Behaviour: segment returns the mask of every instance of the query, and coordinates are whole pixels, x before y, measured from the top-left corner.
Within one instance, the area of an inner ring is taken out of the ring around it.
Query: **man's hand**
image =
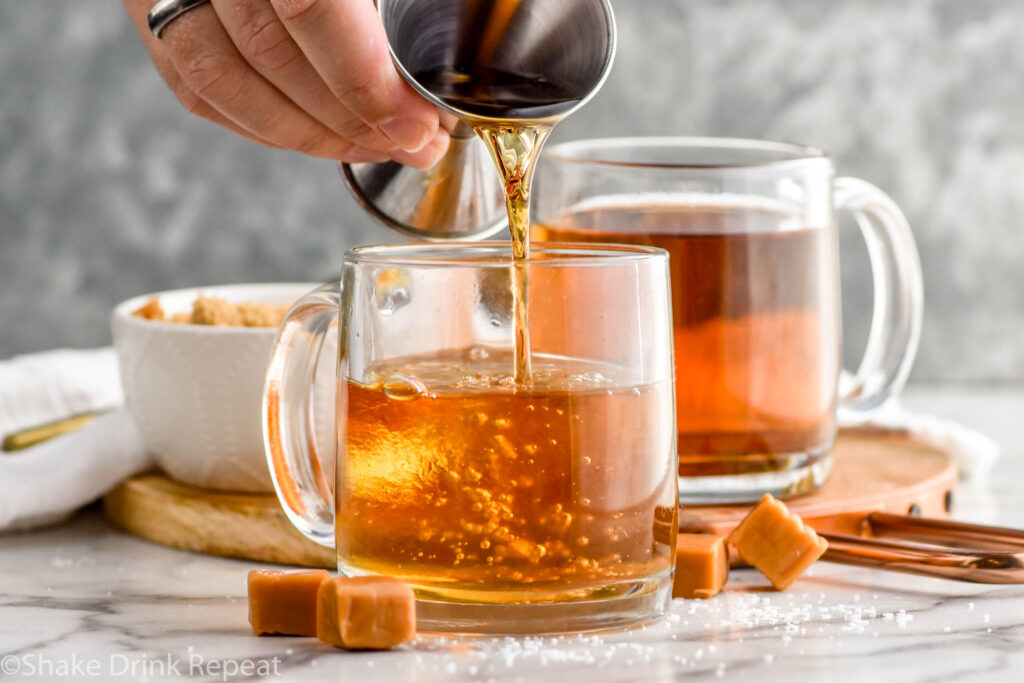
[[[155,0],[122,0],[156,66],[186,110],[263,144],[353,163],[390,160],[421,168],[429,167],[445,153],[449,139],[436,109],[404,82],[391,61],[384,30],[371,0],[213,0],[188,11],[168,23],[159,40],[151,34],[145,18]]]

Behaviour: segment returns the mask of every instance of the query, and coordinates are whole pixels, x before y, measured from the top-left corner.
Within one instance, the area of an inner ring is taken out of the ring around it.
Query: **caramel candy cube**
[[[325,582],[319,587],[316,636],[322,641],[333,646],[349,649],[389,649],[415,637],[416,631],[415,605],[413,592],[408,585],[396,579],[385,577],[338,577]]]
[[[726,583],[729,572],[729,560],[724,538],[709,534],[687,533],[678,533],[677,540],[675,569],[672,594],[674,598],[690,598],[706,599],[715,596]]]
[[[768,493],[761,500],[728,537],[728,542],[733,545],[746,562],[760,570],[778,590],[784,590],[826,551],[828,543],[781,503]]]
[[[321,584],[330,579],[329,573],[325,570],[285,571],[256,569],[248,573],[249,620],[256,635],[279,635],[316,636],[316,624],[317,592]]]

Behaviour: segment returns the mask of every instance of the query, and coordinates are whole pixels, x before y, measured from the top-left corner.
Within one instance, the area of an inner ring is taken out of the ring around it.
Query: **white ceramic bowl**
[[[312,283],[287,283],[214,286],[161,292],[133,298],[119,304],[112,314],[112,329],[126,401],[142,435],[146,447],[162,470],[181,482],[212,489],[271,493],[273,489],[262,442],[261,404],[264,379],[277,328],[220,327],[152,321],[131,314],[155,296],[167,315],[190,311],[197,294],[220,297],[232,303],[246,302],[291,303],[319,285]],[[333,453],[334,377],[328,360],[337,349],[325,347],[315,393],[317,440],[324,453]]]

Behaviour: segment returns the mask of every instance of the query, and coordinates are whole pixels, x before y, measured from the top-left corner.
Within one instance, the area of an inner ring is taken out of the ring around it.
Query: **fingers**
[[[370,0],[214,0],[177,16],[164,30],[160,40],[151,35],[145,18],[153,0],[122,0],[156,66],[187,110],[259,143],[353,163],[391,159],[420,168],[431,167],[445,152],[449,142],[448,131],[438,127],[438,113],[399,77],[387,49],[383,28]],[[317,22],[318,11],[326,18],[325,26]]]
[[[454,129],[458,122],[458,118],[449,112],[439,110],[440,126],[450,133]]]
[[[189,89],[184,83],[160,46],[159,41],[150,31],[144,16],[132,11],[130,0],[125,1],[126,6],[133,22],[157,69],[186,111],[217,124],[247,139],[263,144],[273,146],[270,142],[255,136],[228,119]]]
[[[378,151],[386,151],[394,148],[394,143],[380,132],[371,128],[336,98],[300,50],[267,0],[213,0],[214,10],[232,41],[244,59],[260,74],[300,108],[341,136],[361,147]]]
[[[440,129],[426,146],[415,152],[407,152],[400,150],[392,150],[390,155],[392,159],[399,163],[421,169],[427,169],[434,165],[444,154],[447,150],[450,142],[450,138],[446,130]]]
[[[360,119],[371,128],[382,133],[402,150],[415,153],[432,143],[438,131],[438,112],[401,79],[391,60],[385,33],[373,4],[368,0],[271,0],[271,4],[289,33],[331,91]]]
[[[184,87],[224,117],[253,137],[266,141],[275,146],[296,150],[315,156],[342,160],[353,145],[304,112],[251,68],[238,53],[210,5],[201,5],[177,17],[164,29],[155,53],[170,62]],[[124,0],[143,17],[149,0]],[[190,97],[179,88],[179,97],[185,102]],[[203,106],[192,102],[191,110],[203,110]]]
[[[225,116],[251,133],[287,148],[322,157],[340,158],[352,147],[351,143],[332,131],[298,107],[248,65],[234,46],[210,5],[202,5],[175,19],[163,32],[161,40],[174,67],[189,88]]]

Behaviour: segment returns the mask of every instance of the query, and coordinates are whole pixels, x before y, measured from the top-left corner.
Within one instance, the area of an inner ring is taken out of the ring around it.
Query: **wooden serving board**
[[[164,545],[208,554],[282,564],[329,568],[336,568],[335,551],[307,540],[290,524],[275,495],[220,492],[181,484],[160,473],[153,472],[136,476],[123,482],[103,498],[103,509],[108,519],[115,525],[130,533]]]
[[[861,535],[864,517],[875,510],[897,514],[911,514],[934,518],[947,518],[951,510],[958,473],[949,454],[935,447],[902,435],[866,429],[843,431],[837,441],[832,473],[824,486],[815,493],[785,501],[788,507],[820,532]],[[680,511],[680,529],[684,531],[702,531],[725,535],[740,522],[750,509],[750,505],[718,505],[714,506],[685,506]]]
[[[281,564],[332,568],[336,565],[334,551],[309,541],[291,526],[273,495],[227,493],[196,488],[176,482],[157,472],[129,478],[104,497],[103,508],[111,522],[128,532],[165,545],[203,553]],[[820,531],[859,534],[862,519],[869,512],[879,510],[903,514],[913,512],[928,517],[947,517],[957,473],[948,453],[904,436],[868,431],[843,432],[837,442],[834,469],[827,483],[816,493],[787,501],[788,506]],[[685,506],[680,512],[681,529],[726,534],[750,510],[747,505],[724,506]]]

